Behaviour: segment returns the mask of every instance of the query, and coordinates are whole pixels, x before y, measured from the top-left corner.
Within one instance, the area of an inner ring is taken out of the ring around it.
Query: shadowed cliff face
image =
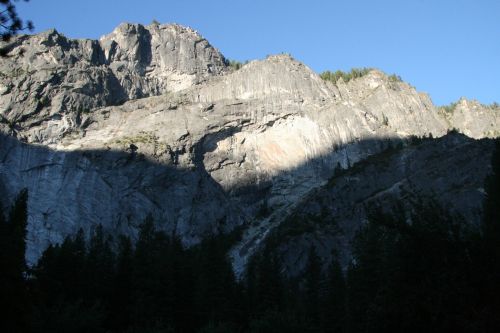
[[[101,222],[109,232],[132,233],[147,213],[152,212],[164,229],[179,234],[187,246],[195,243],[208,234],[229,231],[240,225],[249,226],[243,234],[243,239],[231,253],[236,271],[241,272],[248,258],[289,213],[315,189],[325,184],[331,177],[335,169],[346,168],[386,149],[390,141],[400,141],[412,136],[443,136],[450,127],[450,120],[434,106],[427,95],[418,92],[406,83],[392,81],[382,72],[375,70],[360,78],[334,84],[324,81],[306,66],[286,55],[272,56],[264,60],[250,62],[237,71],[228,70],[223,56],[195,31],[176,25],[141,25],[123,24],[98,41],[68,39],[54,30],[32,36],[20,36],[11,42],[9,56],[0,65],[0,130],[3,134],[0,147],[0,179],[4,196],[10,200],[23,186],[30,190],[29,213],[29,259],[34,260],[49,242],[58,242],[66,235],[82,227],[87,230]],[[488,135],[491,126],[481,125],[474,129],[475,137]]]
[[[366,221],[368,208],[375,206],[389,207],[399,200],[409,205],[420,196],[434,197],[441,203],[456,210],[470,221],[478,222],[483,198],[482,185],[487,174],[493,146],[490,141],[475,141],[459,135],[450,135],[440,139],[430,139],[419,145],[385,151],[390,145],[401,145],[401,141],[368,140],[350,144],[330,154],[311,159],[294,167],[274,174],[264,180],[236,184],[224,189],[206,170],[203,156],[211,151],[213,136],[208,135],[197,145],[189,149],[193,166],[185,168],[175,163],[159,162],[133,148],[124,152],[113,150],[85,150],[57,151],[40,146],[27,145],[7,136],[0,137],[0,191],[3,198],[11,198],[23,188],[28,188],[30,194],[29,205],[28,260],[34,263],[48,243],[59,243],[67,234],[73,234],[81,227],[88,233],[100,223],[111,234],[125,233],[134,236],[137,226],[148,213],[152,213],[160,227],[179,236],[186,246],[195,244],[208,235],[228,232],[243,225],[243,240],[231,250],[230,254],[237,274],[242,272],[248,260],[275,231],[280,237],[278,248],[288,273],[293,275],[300,271],[307,259],[308,250],[313,243],[327,263],[333,249],[347,262],[350,255],[351,241],[357,229]],[[375,156],[360,162],[343,174],[332,178],[336,161],[342,161],[345,155],[359,156],[371,152]]]
[[[135,236],[137,225],[141,223],[148,213],[152,213],[161,228],[170,233],[175,233],[181,237],[186,245],[198,243],[202,237],[232,230],[244,221],[237,207],[233,207],[220,186],[210,178],[203,168],[187,168],[164,165],[133,151],[125,152],[101,150],[92,150],[63,152],[26,144],[2,135],[0,139],[0,180],[2,184],[0,191],[5,205],[10,203],[4,199],[11,198],[23,188],[27,188],[29,192],[28,242],[27,259],[33,263],[49,243],[60,243],[66,235],[72,235],[81,228],[87,233],[100,224],[111,234],[123,233]]]
[[[33,263],[49,243],[60,242],[66,235],[75,233],[80,227],[88,232],[98,224],[103,224],[106,230],[113,234],[120,233],[135,234],[135,227],[151,212],[163,229],[180,236],[186,245],[195,244],[208,235],[231,231],[237,226],[252,222],[264,205],[270,210],[284,212],[311,189],[325,182],[336,167],[350,156],[352,161],[383,149],[388,142],[354,143],[325,154],[272,173],[255,173],[261,178],[244,178],[242,170],[230,184],[210,176],[211,169],[207,167],[215,158],[210,156],[217,144],[241,132],[237,127],[229,130],[207,133],[194,142],[188,135],[182,145],[168,146],[142,133],[128,139],[118,139],[114,148],[105,149],[87,148],[56,150],[42,146],[23,143],[12,137],[3,135],[0,139],[0,177],[3,198],[12,198],[25,186],[30,192],[29,209],[28,260]],[[223,166],[227,158],[223,157],[219,167]],[[267,220],[263,215],[262,223],[264,228]]]
[[[433,200],[452,213],[464,218],[464,222],[480,227],[484,197],[484,183],[491,170],[491,159],[494,148],[494,140],[489,139],[475,140],[460,134],[452,133],[438,139],[426,139],[422,142],[401,148],[393,148],[360,162],[350,169],[331,178],[327,184],[312,191],[291,209],[283,219],[272,237],[273,247],[282,259],[284,271],[290,275],[296,275],[303,270],[307,262],[309,250],[313,245],[325,264],[329,263],[334,254],[340,259],[343,266],[347,267],[351,258],[352,242],[356,233],[367,221],[370,214],[379,209],[385,212],[397,211],[401,207],[407,212],[412,211],[415,206],[426,200]]]

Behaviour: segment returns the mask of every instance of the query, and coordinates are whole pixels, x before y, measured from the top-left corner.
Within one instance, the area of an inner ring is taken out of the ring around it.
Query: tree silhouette
[[[23,30],[33,30],[34,27],[32,22],[30,21],[23,22],[19,17],[17,13],[16,8],[12,0],[0,0],[0,36],[3,41],[8,41],[14,35]],[[23,1],[27,2],[30,0],[25,0]]]
[[[4,310],[2,314],[4,319],[0,320],[0,331],[5,332],[23,332],[27,330],[27,324],[29,313],[29,307],[27,289],[25,281],[26,268],[25,253],[26,249],[27,217],[27,207],[28,193],[26,188],[19,193],[10,210],[8,221],[4,221],[3,214],[0,213],[0,230],[1,234],[0,255],[0,295],[1,305]]]
[[[133,259],[134,251],[132,243],[129,237],[121,236],[119,239],[118,252],[116,258],[116,273],[113,281],[113,285],[110,297],[110,308],[111,308],[109,324],[113,331],[125,331],[131,323],[130,317],[131,315],[131,305],[133,301],[132,285],[133,271]]]
[[[330,264],[324,284],[324,294],[321,303],[321,319],[320,317],[322,331],[326,332],[330,331],[335,332],[345,332],[346,316],[346,282],[339,262],[334,257]]]
[[[318,330],[320,322],[320,285],[322,277],[321,274],[321,263],[314,246],[312,246],[309,251],[305,274],[305,310],[308,321],[308,325],[311,330]]]
[[[478,264],[475,268],[478,273],[478,284],[480,287],[480,298],[487,301],[483,311],[484,317],[488,319],[488,326],[500,327],[500,318],[497,313],[500,313],[500,288],[498,284],[500,280],[500,139],[496,139],[495,144],[495,149],[492,158],[492,171],[485,183],[486,198],[484,204],[484,212],[482,228],[483,236],[478,255]]]

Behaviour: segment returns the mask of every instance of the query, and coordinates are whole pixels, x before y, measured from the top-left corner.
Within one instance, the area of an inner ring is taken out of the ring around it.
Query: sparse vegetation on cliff
[[[227,64],[230,68],[234,70],[238,70],[245,65],[248,64],[249,61],[247,60],[243,62],[242,62],[235,60],[227,60]]]
[[[493,109],[497,109],[500,108],[500,106],[498,102],[494,102],[490,104],[487,106]]]
[[[391,82],[402,82],[402,80],[401,76],[394,74],[388,76],[388,80]]]
[[[458,102],[453,102],[449,104],[441,106],[440,109],[446,112],[447,113],[452,113],[455,109],[458,104]]]
[[[371,68],[354,68],[350,70],[352,71],[346,72],[338,70],[334,72],[329,71],[325,71],[320,74],[320,76],[323,80],[330,81],[334,83],[335,83],[341,78],[346,82],[350,81],[350,80],[365,76],[367,74],[372,70],[374,69]]]
[[[324,80],[329,81],[335,84],[341,77],[345,83],[353,79],[359,78],[364,76],[374,69],[365,67],[363,68],[354,68],[347,72],[342,71],[338,70],[334,72],[330,71],[325,71],[320,74],[320,77]],[[387,76],[389,82],[402,82],[401,76],[394,74]]]

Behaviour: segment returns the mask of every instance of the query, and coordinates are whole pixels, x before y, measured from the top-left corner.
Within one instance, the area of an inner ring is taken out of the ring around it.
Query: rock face
[[[167,232],[181,235],[187,244],[198,243],[202,236],[230,231],[241,219],[238,211],[231,206],[221,188],[200,168],[187,168],[161,164],[138,153],[101,150],[90,150],[70,152],[52,150],[45,147],[21,144],[17,140],[3,136],[0,139],[2,163],[0,169],[2,180],[0,191],[2,198],[11,197],[22,187],[29,188],[28,246],[27,257],[30,262],[34,262],[48,244],[61,242],[65,235],[72,235],[82,227],[87,233],[99,224],[103,225],[106,231],[112,234],[123,233],[134,236],[138,223],[149,213],[153,213],[157,221],[161,221],[163,227]]]
[[[221,74],[226,68],[224,57],[194,30],[177,25],[163,25],[153,24],[147,27],[137,24],[122,24],[110,34],[102,37],[99,41],[106,62],[128,94],[129,99],[161,94],[167,91],[177,91],[201,82],[211,76]]]
[[[453,213],[464,217],[467,222],[479,227],[484,196],[484,182],[491,169],[490,163],[494,146],[493,139],[474,140],[461,134],[451,133],[443,137],[432,140],[428,139],[400,148],[393,148],[362,161],[352,168],[333,177],[327,184],[312,191],[292,209],[273,236],[274,247],[282,259],[285,271],[294,276],[306,266],[309,250],[313,245],[325,264],[330,263],[332,252],[337,255],[344,267],[348,266],[351,256],[352,242],[358,229],[367,222],[369,214],[375,210],[380,209],[387,213],[397,209],[397,205],[401,204],[406,211],[410,211],[418,202],[433,200]]]
[[[487,106],[473,100],[472,101],[462,98],[448,111],[442,110],[441,112],[451,128],[454,128],[470,137],[476,138],[489,137],[493,138],[500,136],[500,107],[496,104]]]
[[[7,202],[24,186],[29,189],[29,240],[28,259],[34,261],[49,242],[56,242],[81,227],[88,231],[100,223],[111,233],[124,232],[134,234],[136,227],[149,212],[163,228],[180,236],[187,246],[210,234],[230,231],[239,226],[244,227],[243,239],[231,252],[235,269],[240,273],[248,258],[295,207],[315,189],[325,184],[336,170],[347,168],[371,155],[384,151],[391,142],[403,140],[411,136],[443,136],[450,127],[469,128],[467,124],[453,126],[428,97],[403,82],[396,82],[375,69],[364,77],[334,84],[324,81],[306,66],[284,54],[252,62],[235,71],[227,67],[225,58],[195,31],[176,25],[143,25],[122,24],[110,34],[97,41],[68,39],[55,31],[13,39],[8,57],[0,62],[0,193]],[[479,137],[486,135],[482,126],[474,132]]]
[[[81,125],[81,115],[100,107],[121,104],[127,100],[157,95],[170,91],[176,91],[201,82],[211,76],[222,74],[226,67],[224,57],[203,38],[193,30],[176,25],[151,25],[146,27],[136,24],[122,24],[109,35],[102,37],[100,41],[90,40],[70,40],[53,29],[38,35],[17,37],[8,47],[8,56],[0,61],[0,112],[2,123],[9,125],[19,138],[29,142],[46,144],[55,142],[69,131]]]

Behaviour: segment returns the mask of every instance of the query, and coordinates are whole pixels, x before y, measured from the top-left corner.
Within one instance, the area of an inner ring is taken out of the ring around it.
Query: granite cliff
[[[406,83],[393,80],[376,69],[362,77],[348,81],[326,82],[306,66],[287,55],[277,55],[250,62],[238,70],[231,69],[223,55],[194,30],[177,25],[156,25],[123,24],[99,40],[71,40],[54,30],[35,35],[18,36],[9,43],[7,57],[0,60],[0,191],[5,206],[21,188],[27,187],[30,193],[29,210],[28,258],[32,263],[50,242],[60,242],[64,236],[83,228],[88,231],[100,223],[110,233],[124,232],[134,235],[137,226],[149,212],[161,227],[180,236],[185,245],[195,244],[208,235],[231,231],[240,226],[243,230],[242,241],[230,252],[236,271],[241,272],[247,260],[273,230],[304,204],[304,200],[327,184],[336,170],[346,169],[361,161],[411,137],[442,137],[453,127],[474,138],[493,137],[499,132],[498,109],[462,100],[451,113],[434,106],[430,98]],[[384,186],[389,187],[401,181],[396,175],[385,178]],[[356,225],[363,217],[352,214],[344,223]],[[462,182],[461,174],[457,173],[444,183]],[[476,184],[483,181],[483,172],[474,175]],[[423,148],[439,154],[441,150],[428,145]],[[350,191],[358,193],[358,186],[345,185]],[[379,186],[366,181],[365,187]]]

